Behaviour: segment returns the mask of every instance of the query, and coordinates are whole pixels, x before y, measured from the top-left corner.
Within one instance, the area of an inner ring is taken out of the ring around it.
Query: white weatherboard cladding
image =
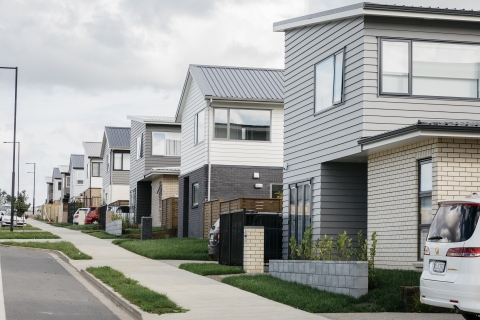
[[[191,77],[189,86],[186,92],[186,100],[182,116],[182,124],[181,133],[182,137],[181,152],[181,173],[182,175],[197,169],[204,165],[207,160],[207,141],[206,139],[201,143],[194,145],[194,116],[199,112],[206,109],[207,103],[205,99],[194,80]],[[205,130],[207,130],[207,126],[205,126]]]
[[[90,159],[87,154],[84,154],[84,182],[83,186],[84,186],[83,190],[86,190],[90,188],[90,176],[91,170]],[[88,170],[89,172],[86,171]]]
[[[70,198],[75,197],[79,197],[80,195],[84,190],[84,186],[82,183],[81,185],[77,184],[77,172],[83,172],[83,169],[72,169],[70,172]]]
[[[100,176],[98,177],[91,177],[91,188],[102,188],[103,181],[102,176],[102,162],[100,161],[91,161],[94,162],[100,163]],[[92,170],[90,167],[90,172],[91,174]]]
[[[54,179],[53,188],[53,201],[60,200],[61,200],[61,190],[58,190],[58,184],[62,182],[62,180],[60,179]]]
[[[210,110],[210,135],[211,139],[210,150],[211,163],[219,165],[266,166],[271,167],[283,167],[283,104],[238,104],[230,103],[226,104],[215,105]],[[222,106],[232,108],[271,110],[271,141],[254,141],[232,140],[223,140],[214,138],[214,127],[213,108]]]

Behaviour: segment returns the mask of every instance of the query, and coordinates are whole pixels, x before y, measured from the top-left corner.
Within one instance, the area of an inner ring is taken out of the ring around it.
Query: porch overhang
[[[180,173],[180,168],[178,167],[165,167],[161,168],[153,168],[149,170],[144,174],[144,178],[139,181],[151,181],[157,177],[164,175],[174,175],[178,176]]]

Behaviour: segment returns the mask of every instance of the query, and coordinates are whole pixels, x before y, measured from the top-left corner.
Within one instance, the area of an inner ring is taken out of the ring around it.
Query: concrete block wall
[[[121,235],[122,233],[122,220],[114,220],[114,221],[106,223],[106,232],[113,235]]]
[[[296,260],[270,260],[269,265],[269,274],[274,277],[287,281],[306,285],[321,290],[358,297],[368,293],[368,262],[348,261],[318,261]]]
[[[264,273],[264,227],[244,227],[244,249],[243,268],[246,273]]]

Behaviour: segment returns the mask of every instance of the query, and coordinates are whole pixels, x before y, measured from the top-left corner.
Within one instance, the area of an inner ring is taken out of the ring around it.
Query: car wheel
[[[464,319],[469,320],[476,320],[480,319],[480,315],[476,314],[468,313],[462,313],[462,317],[463,315]]]

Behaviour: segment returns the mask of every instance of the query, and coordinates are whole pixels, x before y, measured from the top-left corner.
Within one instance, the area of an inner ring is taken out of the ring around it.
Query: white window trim
[[[214,108],[213,109],[213,120],[212,118],[213,128],[212,139],[214,140],[227,141],[247,143],[268,143],[272,142],[273,136],[272,132],[273,122],[273,109],[248,108],[232,108],[216,107]],[[234,139],[230,139],[230,111],[231,109],[238,110],[261,110],[270,111],[270,139],[268,140],[250,140]],[[215,113],[217,109],[224,109],[228,110],[227,115],[227,138],[216,138],[215,135]]]
[[[178,135],[180,143],[181,145],[181,133],[179,132],[167,132],[160,131],[156,132],[151,132],[151,155],[154,156],[159,156],[174,157],[178,157],[182,156],[180,154],[176,155],[167,155],[166,152],[167,147],[165,142],[165,149],[163,154],[159,154],[154,152],[154,145],[153,143],[155,134],[164,134],[165,136],[165,141],[167,140],[167,136],[170,135]],[[180,147],[180,151],[181,153],[181,149]]]
[[[205,109],[202,110],[195,114],[194,119],[194,145],[196,145],[200,144],[205,141],[205,130],[206,126],[205,113]],[[204,128],[202,136],[198,131],[198,123],[199,115],[203,112]],[[203,138],[201,139],[203,140],[199,140],[199,137]]]

